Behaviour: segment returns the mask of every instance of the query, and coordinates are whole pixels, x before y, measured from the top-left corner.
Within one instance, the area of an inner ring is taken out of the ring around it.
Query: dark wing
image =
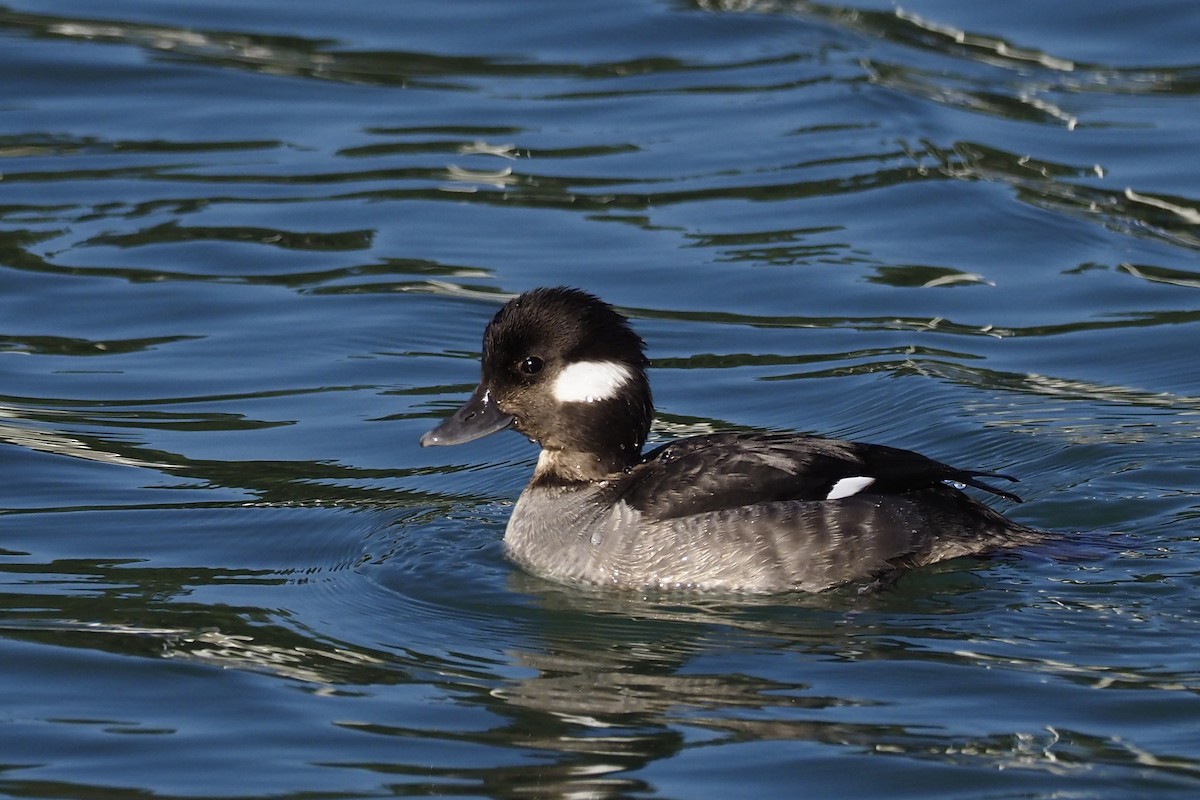
[[[978,481],[982,477],[1016,480],[1009,476],[957,469],[909,451],[889,447],[790,434],[732,433],[686,438],[653,450],[613,487],[618,497],[645,514],[659,520],[760,503],[795,500],[826,500],[842,479],[870,479],[843,484],[845,496],[861,491],[873,494],[900,494],[948,481],[969,485],[1018,502],[1020,498]]]

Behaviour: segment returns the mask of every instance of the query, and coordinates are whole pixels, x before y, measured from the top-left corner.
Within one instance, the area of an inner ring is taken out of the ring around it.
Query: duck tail
[[[979,479],[984,478],[1014,482],[1018,482],[1017,478],[1006,474],[980,471],[964,471],[956,475],[952,480],[992,494],[1017,503],[1023,503],[1022,498],[1015,494],[998,488]]]

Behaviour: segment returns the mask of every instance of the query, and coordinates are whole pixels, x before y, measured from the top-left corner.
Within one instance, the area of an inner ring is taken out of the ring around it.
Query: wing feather
[[[1019,497],[981,482],[980,478],[1016,480],[1006,475],[955,468],[910,451],[884,446],[792,434],[732,433],[682,439],[653,450],[615,486],[618,496],[650,518],[663,520],[760,503],[798,500],[811,501],[826,500],[835,486],[846,479],[858,479],[841,487],[856,486],[856,490],[874,495],[898,495],[948,481],[971,486],[1020,503]]]

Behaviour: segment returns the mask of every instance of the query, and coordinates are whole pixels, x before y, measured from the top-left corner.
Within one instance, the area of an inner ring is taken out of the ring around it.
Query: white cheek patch
[[[564,368],[555,380],[553,387],[553,396],[560,402],[596,402],[613,398],[632,377],[630,368],[620,363],[604,361],[584,361],[571,364]]]
[[[833,486],[825,499],[830,500],[840,499],[854,495],[860,492],[876,482],[874,477],[857,476],[855,477],[849,477],[838,480]]]

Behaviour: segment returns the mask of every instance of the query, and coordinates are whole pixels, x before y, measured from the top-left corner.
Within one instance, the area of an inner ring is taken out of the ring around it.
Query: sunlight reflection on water
[[[562,10],[562,5],[251,2],[83,4],[53,0],[0,6],[0,58],[14,77],[0,106],[0,460],[0,651],[10,690],[2,790],[16,795],[365,796],[396,793],[502,797],[755,796],[1193,797],[1200,779],[1200,750],[1185,736],[1199,713],[1193,648],[1199,558],[1194,453],[1200,380],[1186,353],[1200,318],[1197,222],[1194,6],[1169,0],[1134,15],[1121,3],[1008,3],[623,2]],[[1062,541],[995,560],[950,562],[909,575],[890,591],[758,599],[617,595],[541,582],[505,561],[498,540],[537,451],[516,435],[437,454],[416,446],[417,437],[460,401],[477,379],[481,329],[503,301],[532,286],[564,283],[592,289],[625,311],[648,342],[658,414],[652,440],[727,429],[799,430],[874,440],[1021,477],[1018,520],[1067,533]]]

